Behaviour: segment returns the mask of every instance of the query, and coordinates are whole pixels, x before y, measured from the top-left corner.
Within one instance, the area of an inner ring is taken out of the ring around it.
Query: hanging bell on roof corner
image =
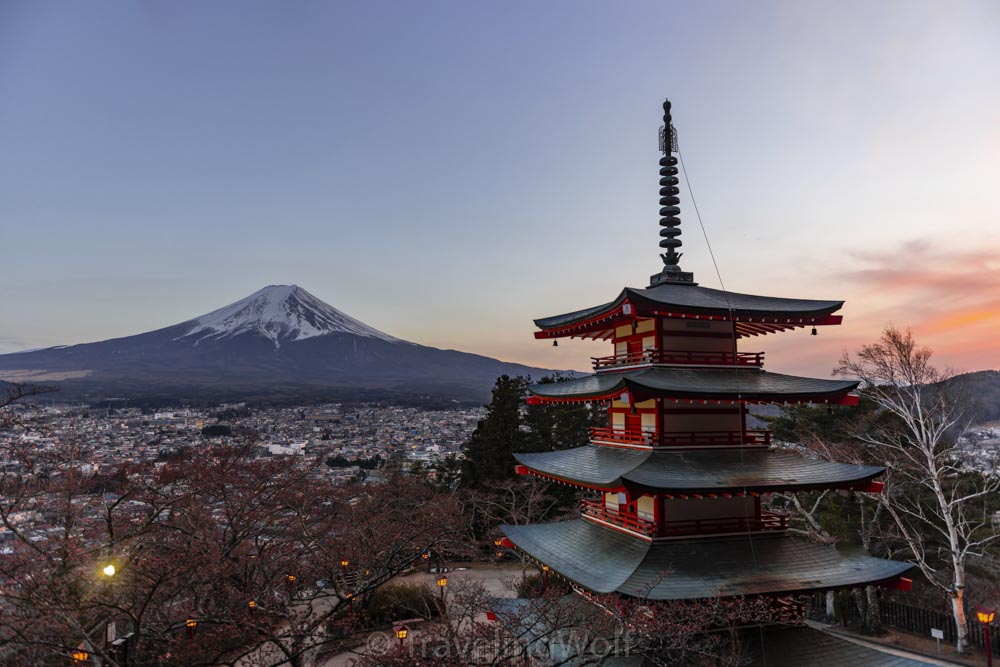
[[[817,336],[818,334],[818,332],[815,326],[813,326],[811,331],[811,335],[813,336]]]
[[[558,340],[553,340],[553,342],[552,346],[554,347],[558,347]]]

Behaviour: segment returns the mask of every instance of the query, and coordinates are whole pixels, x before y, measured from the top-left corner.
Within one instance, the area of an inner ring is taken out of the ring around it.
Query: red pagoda
[[[741,340],[789,330],[841,324],[842,301],[805,300],[739,294],[700,286],[679,265],[681,247],[675,131],[671,123],[670,102],[666,100],[660,138],[660,230],[663,267],[646,288],[626,288],[608,303],[535,321],[538,339],[569,337],[611,340],[614,354],[593,359],[594,374],[564,382],[529,387],[529,404],[607,402],[610,416],[608,427],[591,429],[590,442],[574,449],[517,455],[517,471],[592,491],[578,520],[502,527],[511,545],[577,585],[584,592],[638,596],[651,600],[676,600],[747,595],[787,596],[874,584],[906,588],[909,564],[845,552],[788,535],[788,516],[763,510],[760,498],[768,494],[831,489],[879,493],[883,468],[807,459],[794,453],[772,450],[769,431],[747,428],[748,405],[805,403],[855,406],[857,382],[806,378],[764,371],[763,353],[740,350]]]

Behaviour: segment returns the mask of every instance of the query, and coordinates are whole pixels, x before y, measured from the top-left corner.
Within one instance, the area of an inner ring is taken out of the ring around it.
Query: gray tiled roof
[[[762,633],[750,632],[749,636],[753,667],[922,667],[941,663],[912,656],[902,656],[859,644],[826,632],[808,627],[768,629]]]
[[[600,488],[614,489],[623,486],[635,489],[693,493],[702,492],[717,493],[738,491],[787,490],[847,487],[873,478],[883,473],[885,468],[808,459],[793,453],[754,449],[721,449],[670,451],[639,451],[591,445],[577,448],[550,452],[514,454],[517,460],[532,470],[562,479]]]
[[[679,312],[703,314],[726,315],[731,308],[735,316],[742,317],[793,318],[819,318],[830,314],[842,307],[844,301],[811,300],[761,296],[728,292],[694,285],[674,284],[666,284],[644,289],[625,288],[615,300],[601,305],[564,314],[535,320],[535,324],[542,329],[558,327],[584,320],[616,307],[627,299],[632,303],[668,310],[672,307]]]
[[[858,382],[809,378],[772,373],[757,369],[692,369],[669,367],[653,367],[629,372],[606,372],[566,381],[532,385],[527,389],[534,395],[546,398],[586,398],[592,396],[605,396],[629,390],[642,394],[682,398],[705,398],[782,401],[796,399],[823,399],[843,396],[858,386]]]
[[[784,535],[760,535],[700,540],[649,542],[582,520],[519,526],[503,525],[502,530],[521,550],[552,568],[556,572],[597,593],[618,593],[655,600],[700,599],[721,596],[806,592],[863,585],[894,579],[912,568],[909,564],[870,557],[857,551],[841,552],[830,546],[816,544]]]

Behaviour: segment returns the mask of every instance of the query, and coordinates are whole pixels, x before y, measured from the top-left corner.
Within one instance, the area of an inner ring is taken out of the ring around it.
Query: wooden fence
[[[957,627],[951,614],[907,605],[890,600],[882,599],[879,603],[879,619],[881,624],[930,638],[931,629],[942,629],[944,634],[944,641],[954,644],[957,640]],[[974,610],[968,610],[967,615],[970,645],[983,650],[985,642],[985,637],[982,624],[977,620]],[[853,597],[849,597],[838,607],[841,613],[846,613],[846,618],[838,619],[847,626],[861,621],[861,613]],[[990,640],[994,653],[1000,652],[1000,624],[995,622],[990,628]],[[825,613],[825,596],[815,596],[812,600],[812,616]]]

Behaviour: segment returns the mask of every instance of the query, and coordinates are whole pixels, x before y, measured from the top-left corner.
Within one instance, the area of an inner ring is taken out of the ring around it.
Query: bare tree
[[[50,385],[39,385],[27,383],[12,383],[0,381],[0,409],[24,398],[50,393],[58,391],[58,387]]]
[[[958,435],[968,426],[963,421],[963,403],[957,394],[952,372],[940,372],[930,364],[932,350],[917,345],[910,331],[887,326],[878,342],[863,346],[855,355],[845,354],[834,373],[862,380],[865,393],[893,418],[876,421],[858,437],[874,448],[892,468],[886,477],[886,493],[874,496],[892,519],[899,534],[926,579],[948,596],[957,628],[957,651],[966,652],[969,639],[964,605],[967,561],[1000,535],[989,529],[980,507],[986,498],[1000,490],[1000,478],[963,469],[961,454],[957,446]],[[942,556],[937,553],[936,544],[944,544]]]
[[[0,592],[4,608],[0,618],[0,660],[41,666],[63,664],[81,647],[112,667],[125,660],[107,640],[107,624],[115,622],[120,634],[130,633],[127,664],[276,666],[308,664],[319,650],[339,642],[353,627],[357,610],[369,594],[419,560],[422,552],[443,547],[466,532],[458,499],[435,491],[420,479],[399,478],[382,485],[337,487],[291,457],[254,459],[251,448],[223,448],[199,453],[196,465],[185,459],[160,465],[134,464],[105,480],[88,473],[80,442],[70,437],[46,452],[28,448],[6,453],[5,459],[19,464],[0,475],[0,521],[10,536],[0,557]],[[101,574],[106,565],[116,566],[112,576]]]

